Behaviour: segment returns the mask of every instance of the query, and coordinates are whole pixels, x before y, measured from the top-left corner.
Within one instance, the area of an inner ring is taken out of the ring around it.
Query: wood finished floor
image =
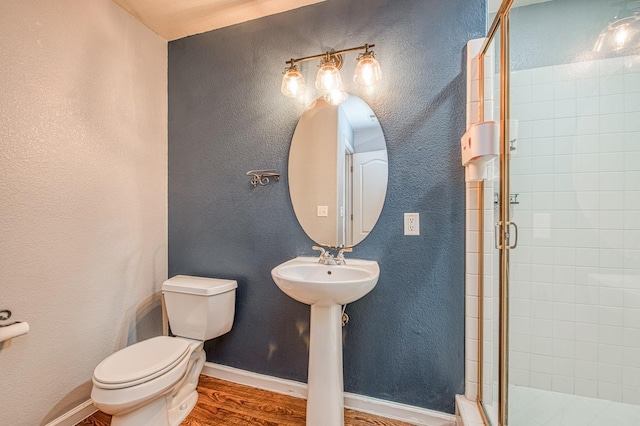
[[[252,425],[275,426],[296,426],[305,425],[306,400],[229,382],[206,376],[201,374],[198,389],[199,397],[198,404],[186,419],[182,422],[181,426],[239,426]],[[345,409],[345,425],[352,426],[364,426],[368,425],[387,426],[408,426],[412,424],[354,411],[349,409]],[[110,425],[111,416],[98,412],[77,425],[81,426],[106,426]]]

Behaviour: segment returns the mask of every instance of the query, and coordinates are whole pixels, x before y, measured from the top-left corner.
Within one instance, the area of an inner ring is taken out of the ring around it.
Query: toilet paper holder
[[[12,312],[8,309],[2,309],[4,310],[0,310],[0,321],[6,321],[11,318]],[[4,327],[12,325],[19,322],[20,321],[13,321],[13,322],[2,324],[0,324],[0,327]]]
[[[27,334],[30,330],[30,326],[27,322],[19,321],[5,322],[10,319],[12,314],[10,310],[6,309],[2,309],[0,312],[0,322],[0,348],[4,348],[4,342],[13,339],[13,338]]]
[[[4,321],[9,319],[11,317],[12,313],[11,311],[7,309],[2,309],[4,310],[0,310],[0,321]]]

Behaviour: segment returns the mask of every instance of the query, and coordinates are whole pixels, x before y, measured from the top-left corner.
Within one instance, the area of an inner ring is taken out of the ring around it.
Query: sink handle
[[[351,247],[343,247],[339,249],[338,256],[343,256],[344,253],[348,252],[352,252],[353,250],[353,248]]]
[[[321,257],[324,256],[327,251],[326,252],[325,248],[318,246],[312,246],[312,249],[317,251],[321,251],[320,255]]]
[[[330,250],[323,248],[325,247],[317,246],[312,246],[312,249],[321,251],[319,261],[319,263],[328,265],[329,264],[334,264],[334,260],[333,255],[328,251]]]
[[[352,252],[354,248],[350,247],[341,247],[336,258],[336,263],[339,265],[345,265],[346,263],[344,256],[345,251],[346,252]]]

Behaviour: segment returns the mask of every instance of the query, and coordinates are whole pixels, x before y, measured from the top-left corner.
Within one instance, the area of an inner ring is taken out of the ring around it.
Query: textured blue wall
[[[286,59],[373,42],[386,79],[378,93],[365,98],[379,118],[387,141],[389,157],[389,186],[385,206],[374,231],[350,256],[378,260],[382,272],[377,286],[370,294],[346,308],[352,320],[344,330],[344,374],[346,391],[447,412],[454,411],[454,395],[464,391],[464,183],[458,143],[465,126],[465,76],[463,67],[465,42],[484,35],[486,9],[482,0],[333,0],[169,43],[169,273],[238,279],[237,312],[232,332],[206,344],[208,360],[256,372],[306,382],[309,307],[292,300],[278,289],[269,275],[274,266],[297,255],[312,255],[311,242],[296,221],[287,189],[287,159],[290,141],[302,109],[300,104],[279,94],[281,74]],[[283,173],[282,181],[253,189],[245,172],[261,168],[274,168]],[[402,236],[403,212],[421,212],[421,237]],[[355,64],[355,53],[347,56],[344,70],[348,91],[356,91],[349,74]],[[302,64],[311,86],[317,63]]]

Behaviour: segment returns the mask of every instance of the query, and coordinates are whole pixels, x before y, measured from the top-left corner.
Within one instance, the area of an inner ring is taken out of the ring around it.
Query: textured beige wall
[[[0,426],[43,425],[89,398],[92,370],[103,358],[128,343],[160,333],[159,289],[167,274],[167,43],[109,0],[1,0],[0,13],[0,308],[11,308],[16,319],[30,322],[32,332],[0,346]]]

